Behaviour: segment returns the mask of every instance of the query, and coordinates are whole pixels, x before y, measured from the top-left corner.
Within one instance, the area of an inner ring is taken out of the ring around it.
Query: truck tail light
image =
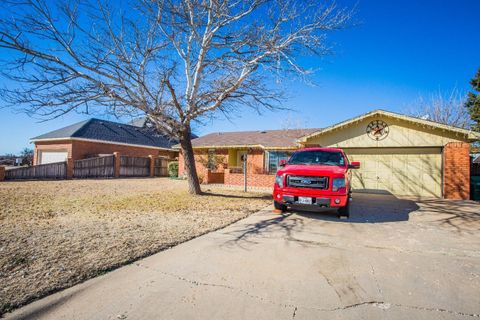
[[[346,184],[345,183],[345,178],[334,178],[332,184],[332,191],[335,192],[339,191],[340,189],[345,188]]]

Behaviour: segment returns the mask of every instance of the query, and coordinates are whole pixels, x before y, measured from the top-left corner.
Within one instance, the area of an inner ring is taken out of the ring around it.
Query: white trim
[[[277,151],[288,150],[296,150],[300,147],[297,146],[283,147],[280,146],[278,147],[266,147],[260,144],[253,144],[251,145],[213,145],[197,146],[193,146],[193,149],[224,149],[240,149],[257,148],[265,150]]]
[[[170,148],[166,148],[151,146],[142,145],[117,142],[101,140],[92,139],[69,137],[67,138],[56,138],[36,139],[32,139],[31,142],[36,143],[36,142],[57,141],[68,141],[72,140],[79,141],[91,142],[118,145],[137,147],[153,149],[157,149],[175,152],[179,152],[177,150]]]

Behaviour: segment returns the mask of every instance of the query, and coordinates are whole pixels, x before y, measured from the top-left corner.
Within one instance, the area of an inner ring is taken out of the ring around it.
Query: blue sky
[[[293,111],[267,112],[260,116],[248,110],[232,120],[219,119],[195,128],[197,135],[217,131],[232,131],[282,128],[286,121],[310,127],[323,127],[378,108],[401,112],[412,107],[417,99],[441,91],[450,91],[454,88],[465,92],[470,89],[468,82],[480,66],[480,42],[478,37],[480,1],[472,0],[458,0],[444,1],[422,0],[389,1],[377,0],[339,1],[340,4],[351,5],[357,3],[358,12],[355,20],[361,22],[358,26],[331,34],[329,39],[334,45],[335,55],[320,59],[303,60],[303,64],[321,69],[311,79],[318,85],[312,86],[298,82],[287,83],[287,93],[291,97],[285,104]],[[73,113],[51,121],[43,122],[13,110],[0,109],[0,154],[17,153],[25,147],[33,147],[28,141],[32,137],[90,117]]]

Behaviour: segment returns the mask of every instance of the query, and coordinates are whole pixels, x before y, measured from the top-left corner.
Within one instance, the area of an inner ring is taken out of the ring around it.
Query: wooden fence
[[[26,167],[9,169],[5,171],[5,180],[23,180],[46,179],[65,179],[67,170],[67,162],[59,162],[57,163],[53,163]]]
[[[136,157],[120,156],[120,177],[135,177],[150,176],[150,158],[140,157]]]
[[[106,156],[77,160],[68,163],[74,167],[70,169],[73,174],[73,178],[81,179],[90,178],[136,177],[147,177],[151,175],[151,169],[153,169],[152,176],[168,176],[168,159],[164,158],[155,158],[151,168],[151,159],[146,157],[138,157],[120,156],[117,159],[115,154]],[[5,179],[10,180],[31,179],[29,180],[56,179],[67,179],[67,162],[55,163],[10,169],[5,171]]]
[[[112,156],[107,156],[91,158],[79,160],[74,160],[73,178],[105,178],[114,177],[115,173],[115,155],[110,155]]]
[[[156,158],[154,161],[154,176],[160,177],[164,177],[168,176],[168,159],[164,158]]]

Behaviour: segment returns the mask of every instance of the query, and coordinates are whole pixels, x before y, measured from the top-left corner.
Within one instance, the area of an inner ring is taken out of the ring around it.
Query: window
[[[289,164],[315,165],[340,166],[345,166],[345,158],[341,152],[333,151],[313,150],[311,151],[302,151],[294,153],[289,162]]]
[[[291,153],[283,151],[270,151],[272,152],[268,152],[268,158],[267,169],[269,173],[274,173],[278,170],[279,166],[281,160],[286,160],[287,162],[289,158],[291,154]]]

